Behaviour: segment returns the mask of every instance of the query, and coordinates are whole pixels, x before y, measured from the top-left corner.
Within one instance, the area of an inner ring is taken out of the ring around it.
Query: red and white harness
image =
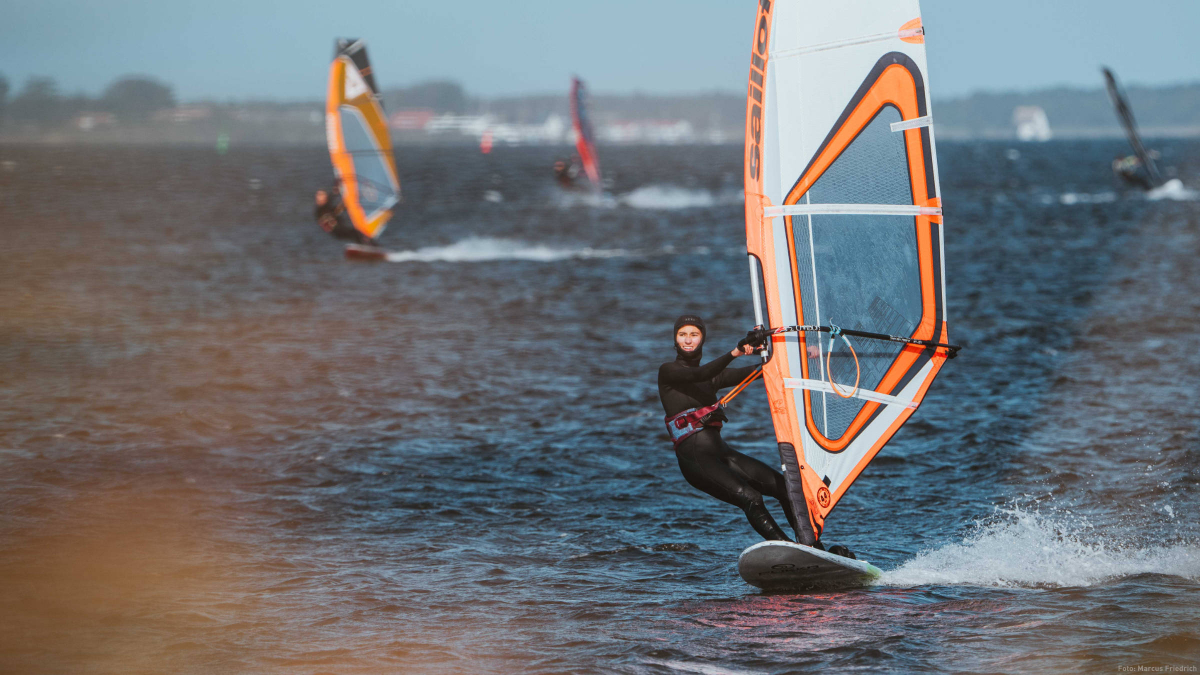
[[[693,408],[685,410],[673,416],[668,416],[664,418],[669,433],[676,448],[686,439],[705,428],[719,428],[723,426],[723,422],[719,419],[704,421],[705,418],[722,407],[721,402],[701,408]]]

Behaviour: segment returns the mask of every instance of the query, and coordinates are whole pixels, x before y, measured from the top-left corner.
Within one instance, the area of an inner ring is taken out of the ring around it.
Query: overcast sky
[[[320,99],[335,36],[366,37],[378,80],[384,88],[436,78],[459,80],[471,94],[486,95],[562,92],[572,72],[585,77],[594,93],[740,91],[744,89],[756,0],[162,0],[0,0],[0,72],[17,88],[32,74],[55,77],[62,91],[95,94],[116,77],[130,73],[148,74],[172,85],[184,101],[203,97]],[[1126,84],[1162,84],[1200,81],[1196,34],[1200,33],[1200,0],[923,0],[932,90],[936,98],[956,97],[980,90],[1027,90],[1057,85],[1100,87],[1099,64],[1110,64]]]

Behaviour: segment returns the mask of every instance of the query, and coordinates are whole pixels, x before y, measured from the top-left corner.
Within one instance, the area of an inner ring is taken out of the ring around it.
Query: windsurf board
[[[764,541],[748,548],[740,555],[738,563],[739,574],[747,583],[764,590],[833,590],[866,586],[881,575],[881,571],[866,561],[848,558],[807,546],[790,542],[776,541]]]

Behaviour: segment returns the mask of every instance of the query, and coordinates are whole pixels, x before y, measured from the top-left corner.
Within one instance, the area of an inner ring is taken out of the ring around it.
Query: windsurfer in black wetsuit
[[[578,171],[577,167],[574,162],[569,163],[561,159],[556,161],[554,167],[555,177],[560,186],[566,189],[571,189],[575,187],[575,182]]]
[[[330,191],[318,190],[315,195],[315,203],[314,216],[322,229],[337,239],[363,245],[374,246],[378,245],[374,239],[367,236],[348,223],[344,204],[336,183]]]
[[[1112,163],[1113,173],[1128,185],[1146,191],[1152,190],[1154,186],[1142,171],[1143,166],[1139,157],[1135,155],[1129,156],[1117,156]]]
[[[702,319],[694,315],[683,315],[674,324],[674,341],[677,358],[660,366],[658,377],[659,394],[673,439],[679,467],[688,483],[711,496],[742,509],[754,529],[766,540],[791,541],[766,508],[763,497],[768,495],[780,502],[793,529],[797,528],[783,475],[763,462],[733,450],[721,437],[720,428],[725,418],[721,408],[701,417],[695,415],[716,404],[718,390],[737,385],[754,371],[756,367],[728,368],[736,357],[751,354],[765,343],[767,336],[764,331],[752,331],[731,351],[705,364],[700,364],[707,329]],[[845,547],[835,546],[830,551],[848,557],[853,557]],[[818,540],[814,546],[825,550]]]

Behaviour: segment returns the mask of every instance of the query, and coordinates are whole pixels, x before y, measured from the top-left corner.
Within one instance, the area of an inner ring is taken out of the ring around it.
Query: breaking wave
[[[623,194],[577,192],[559,191],[555,198],[561,207],[584,206],[609,209],[620,207],[648,210],[678,210],[715,207],[719,205],[742,204],[744,197],[739,190],[723,190],[715,192],[700,188],[687,188],[666,184],[654,184],[644,186]]]
[[[1200,199],[1200,192],[1186,188],[1180,179],[1176,179],[1169,180],[1161,186],[1149,191],[1146,195],[1147,199],[1154,201],[1164,200],[1187,201],[1192,201]]]
[[[896,586],[939,585],[966,585],[1004,587],[1071,587],[1088,586],[1112,579],[1142,574],[1161,574],[1200,580],[1200,546],[1193,542],[1159,546],[1137,546],[1108,541],[1079,517],[1061,514],[1050,516],[1017,508],[999,509],[995,517],[980,524],[960,542],[924,552],[897,568],[883,574],[879,583]]]
[[[1071,205],[1102,204],[1115,202],[1122,197],[1115,191],[1102,191],[1097,193],[1074,192],[1067,192],[1056,195],[1044,194],[1039,197],[1039,201],[1045,205],[1059,204],[1064,205]],[[1178,179],[1171,179],[1159,187],[1144,193],[1144,198],[1151,201],[1171,200],[1178,201],[1194,201],[1200,199],[1200,192],[1188,188]],[[1135,193],[1135,198],[1142,196],[1142,193]]]
[[[411,251],[398,251],[388,252],[387,257],[388,262],[480,262],[509,260],[551,262],[571,259],[610,258],[628,257],[637,254],[626,249],[600,249],[588,247],[566,248],[527,243],[515,240],[485,237],[472,237],[444,246],[430,246]]]
[[[711,207],[720,204],[740,203],[743,198],[740,192],[732,191],[717,193],[704,189],[692,189],[669,185],[647,185],[621,196],[618,201],[624,205],[639,209],[674,210]]]
[[[1109,203],[1114,202],[1118,199],[1118,193],[1111,191],[1105,191],[1097,193],[1085,193],[1069,192],[1060,194],[1056,197],[1052,195],[1042,195],[1041,199],[1041,203],[1049,205],[1057,203],[1064,205]]]

